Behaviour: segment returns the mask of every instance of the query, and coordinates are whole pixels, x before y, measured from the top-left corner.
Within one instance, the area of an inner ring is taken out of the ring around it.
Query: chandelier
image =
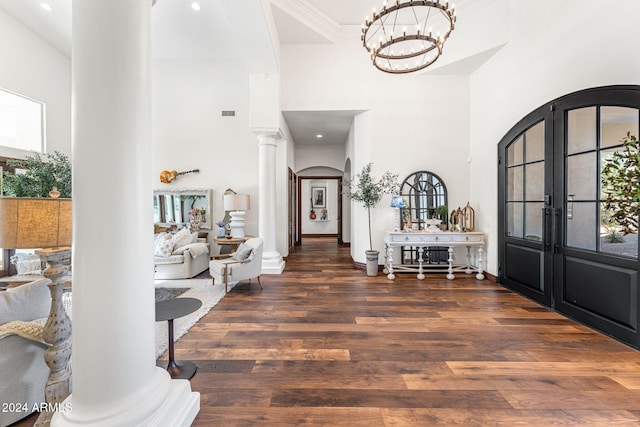
[[[444,43],[454,29],[456,20],[455,8],[447,2],[420,0],[390,0],[391,5],[385,0],[381,11],[373,10],[372,18],[366,17],[362,29],[361,39],[365,48],[370,54],[374,66],[384,72],[400,74],[413,72],[423,69],[436,61],[441,54]]]

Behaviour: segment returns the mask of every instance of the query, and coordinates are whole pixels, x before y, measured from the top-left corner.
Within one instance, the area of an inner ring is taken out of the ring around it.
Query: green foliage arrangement
[[[437,207],[437,213],[440,219],[446,224],[449,214],[447,205],[441,205]]]
[[[373,251],[371,225],[371,209],[374,208],[385,194],[397,194],[399,186],[397,180],[399,174],[392,174],[388,171],[384,173],[380,179],[376,180],[371,174],[372,163],[368,163],[363,168],[360,174],[356,175],[353,180],[344,182],[345,194],[351,199],[361,203],[363,207],[367,209],[368,217],[369,245],[370,250]]]
[[[35,153],[28,155],[23,160],[8,160],[7,164],[12,167],[19,169],[24,169],[26,173],[11,173],[6,170],[3,174],[3,183],[2,194],[8,197],[49,197],[49,193],[55,185],[61,193],[60,197],[67,198],[71,198],[72,182],[72,177],[71,164],[67,156],[57,151],[46,154],[46,160],[39,153]]]
[[[640,156],[637,137],[627,132],[626,136],[619,141],[623,143],[622,149],[615,152],[609,157],[604,159],[601,172],[601,185],[605,210],[609,211],[610,220],[618,224],[625,235],[638,231],[638,211],[640,199]]]

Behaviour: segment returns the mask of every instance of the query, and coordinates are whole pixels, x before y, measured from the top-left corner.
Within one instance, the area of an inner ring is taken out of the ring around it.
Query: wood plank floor
[[[262,277],[263,291],[256,282],[239,284],[176,344],[176,358],[195,361],[199,370],[191,382],[193,390],[201,393],[201,409],[193,426],[368,426],[540,426],[563,425],[588,426],[640,426],[640,352],[552,312],[489,281],[466,278],[449,281],[439,274],[420,282],[412,275],[401,275],[392,283],[383,274],[371,279],[352,265],[348,250],[326,239],[306,239],[300,249],[290,255],[283,275]]]

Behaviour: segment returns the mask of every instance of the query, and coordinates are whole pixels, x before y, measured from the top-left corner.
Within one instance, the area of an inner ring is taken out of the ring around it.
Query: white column
[[[192,392],[187,380],[171,380],[167,372],[155,366],[155,318],[152,241],[152,204],[150,74],[150,26],[151,0],[83,0],[73,2],[73,132],[72,153],[73,175],[73,316],[72,395],[65,401],[71,410],[54,414],[51,426],[189,426],[199,410],[199,394]]]
[[[285,264],[281,254],[277,251],[276,192],[276,156],[277,140],[281,137],[279,132],[262,132],[257,134],[258,139],[259,157],[259,237],[263,239],[263,251],[262,274],[281,274],[284,269]]]

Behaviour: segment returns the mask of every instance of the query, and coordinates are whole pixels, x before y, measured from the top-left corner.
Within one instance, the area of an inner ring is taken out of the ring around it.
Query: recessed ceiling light
[[[191,8],[195,11],[200,11],[201,9],[201,7],[199,3],[194,1],[194,2],[191,3]]]
[[[323,134],[316,134],[316,138],[320,139],[323,138]]]
[[[41,2],[40,5],[41,8],[51,13],[52,9],[51,5],[45,2]]]

